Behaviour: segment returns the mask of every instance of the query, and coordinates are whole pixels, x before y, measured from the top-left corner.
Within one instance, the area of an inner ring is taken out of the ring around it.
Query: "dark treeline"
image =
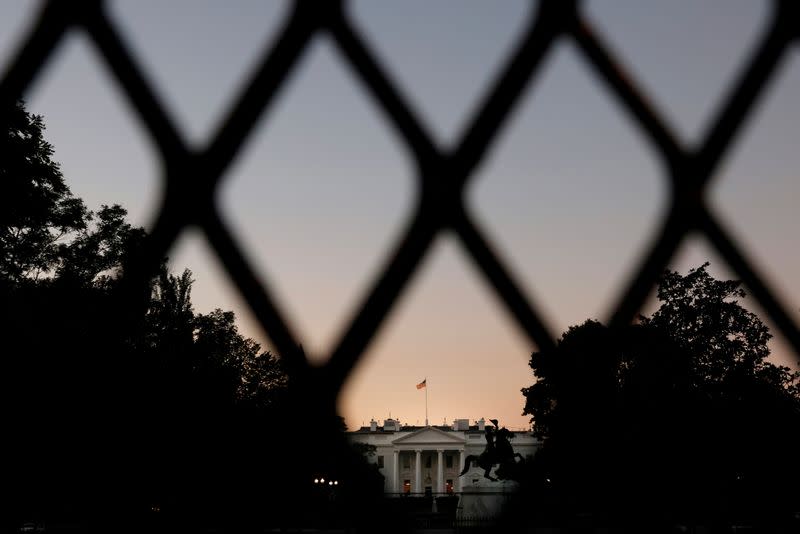
[[[281,360],[238,332],[233,312],[218,310],[203,315],[194,311],[191,300],[192,276],[188,270],[178,275],[168,272],[166,260],[150,283],[149,300],[139,313],[131,313],[130,302],[121,299],[119,288],[147,237],[145,230],[131,226],[121,205],[103,206],[93,213],[70,191],[43,135],[43,118],[29,114],[19,102],[0,136],[0,326],[0,423],[4,444],[0,467],[3,488],[0,528],[13,528],[26,518],[78,524],[87,529],[175,527],[282,524],[302,512],[293,503],[309,504],[312,473],[332,473],[336,467],[323,453],[312,454],[307,440],[293,432],[301,422],[323,433],[332,424],[344,429],[340,418],[327,422],[289,409],[307,404],[292,397]]]
[[[800,474],[800,391],[797,372],[769,362],[768,327],[738,302],[746,295],[738,281],[715,280],[707,271],[707,263],[683,275],[667,270],[658,286],[659,309],[650,317],[640,317],[639,323],[616,331],[592,320],[566,330],[553,352],[534,352],[530,361],[537,382],[522,391],[526,398],[524,413],[531,415],[535,433],[545,441],[530,470],[523,498],[538,504],[525,509],[525,517],[535,523],[622,526],[650,532],[659,525],[672,532],[675,525],[702,525],[725,533],[734,525],[748,525],[759,531],[795,532],[799,525],[800,491],[794,482]]]

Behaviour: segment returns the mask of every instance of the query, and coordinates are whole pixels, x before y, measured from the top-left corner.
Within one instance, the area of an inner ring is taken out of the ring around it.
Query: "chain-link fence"
[[[741,246],[707,207],[709,183],[765,88],[800,35],[800,4],[792,0],[772,1],[768,24],[743,64],[705,138],[694,147],[685,147],[652,107],[644,93],[584,15],[579,1],[544,0],[531,13],[523,36],[507,58],[487,94],[452,151],[438,148],[385,68],[354,25],[341,1],[295,2],[273,43],[262,54],[257,68],[206,147],[191,149],[148,81],[147,70],[121,38],[102,1],[68,2],[55,0],[45,3],[31,32],[24,37],[0,83],[0,102],[3,112],[30,88],[67,34],[78,31],[88,35],[157,148],[165,193],[140,270],[129,276],[129,289],[140,288],[183,229],[191,225],[201,229],[277,350],[287,362],[297,390],[309,394],[305,406],[323,415],[334,413],[336,395],[440,232],[451,231],[533,344],[543,349],[553,347],[554,339],[536,305],[524,293],[480,225],[465,208],[463,191],[525,91],[529,90],[557,39],[570,39],[598,76],[598,88],[616,99],[661,160],[669,190],[668,208],[657,232],[614,305],[611,325],[626,325],[639,312],[657,280],[687,235],[703,234],[751,292],[792,347],[800,355],[800,330]],[[413,157],[420,188],[404,232],[339,342],[329,349],[330,357],[323,366],[313,367],[298,348],[298,340],[274,296],[245,257],[218,210],[215,194],[231,163],[261,116],[267,111],[311,40],[322,32],[330,37],[343,61],[349,63],[368,93],[378,104],[387,128],[393,129]]]

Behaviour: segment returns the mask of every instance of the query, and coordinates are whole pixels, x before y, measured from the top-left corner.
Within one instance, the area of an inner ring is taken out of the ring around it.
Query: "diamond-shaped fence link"
[[[774,0],[769,22],[729,88],[705,137],[697,146],[684,147],[640,88],[582,14],[579,1],[544,0],[530,12],[527,30],[510,55],[452,151],[437,148],[422,119],[414,114],[407,100],[351,21],[341,2],[296,1],[275,41],[262,52],[260,62],[206,147],[190,148],[154,92],[145,68],[120,36],[102,1],[68,2],[54,0],[44,4],[32,31],[25,37],[0,82],[0,110],[5,111],[28,90],[69,31],[87,33],[158,150],[165,193],[140,270],[128,277],[132,300],[184,228],[193,224],[202,230],[279,353],[286,359],[297,387],[320,400],[313,406],[331,412],[342,385],[440,232],[453,232],[532,343],[543,349],[554,346],[554,334],[532,300],[524,294],[491,241],[484,234],[480,221],[464,208],[464,188],[540,70],[542,62],[558,39],[572,39],[597,77],[599,86],[615,97],[661,158],[670,193],[668,210],[654,239],[632,270],[626,289],[618,295],[610,321],[614,326],[631,322],[683,240],[694,234],[704,235],[748,288],[796,352],[800,355],[800,330],[743,249],[707,207],[706,192],[718,166],[800,33],[800,4],[792,0]],[[330,359],[322,367],[313,367],[298,348],[300,342],[265,281],[255,271],[217,210],[215,194],[229,166],[261,117],[269,112],[278,92],[312,39],[319,33],[329,34],[345,62],[354,70],[366,93],[377,102],[387,127],[395,129],[415,160],[420,185],[412,216],[340,340],[330,349]]]

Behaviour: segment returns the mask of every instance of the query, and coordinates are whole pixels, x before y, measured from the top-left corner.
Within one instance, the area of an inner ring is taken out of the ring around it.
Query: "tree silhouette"
[[[733,280],[716,280],[707,272],[708,262],[697,268],[691,269],[685,277],[675,272],[666,271],[659,284],[657,297],[662,306],[650,317],[642,317],[643,324],[652,326],[664,332],[692,355],[691,377],[698,383],[708,389],[713,385],[724,384],[733,374],[742,372],[759,376],[766,381],[779,380],[774,386],[781,388],[797,381],[797,373],[793,373],[786,367],[778,367],[766,360],[770,353],[767,343],[772,336],[767,328],[756,315],[742,307],[738,300],[746,296],[740,282]]]
[[[33,516],[102,521],[105,514],[134,528],[155,508],[167,515],[199,522],[223,513],[243,521],[256,510],[253,502],[265,495],[260,479],[271,469],[272,440],[267,425],[285,396],[286,378],[280,359],[238,333],[233,312],[216,310],[208,314],[196,314],[191,303],[191,271],[172,276],[164,265],[152,282],[148,307],[134,320],[117,294],[118,285],[147,236],[143,229],[131,227],[121,206],[103,206],[95,214],[71,193],[43,135],[43,118],[28,113],[20,101],[11,116],[10,127],[0,135],[0,176],[4,187],[0,200],[0,334],[3,346],[0,368],[0,429],[7,438],[4,458],[0,463],[3,481],[0,529],[15,527],[12,522]],[[261,451],[243,456],[243,450]]]
[[[650,317],[642,317],[640,323],[614,331],[593,320],[567,329],[552,352],[534,352],[530,361],[537,382],[522,391],[526,398],[524,414],[531,414],[535,433],[546,440],[535,460],[530,490],[564,517],[585,514],[599,522],[616,524],[640,521],[666,524],[672,522],[720,523],[743,522],[791,522],[799,493],[782,483],[800,474],[795,454],[800,442],[800,400],[797,394],[798,373],[767,361],[769,332],[759,318],[741,306],[738,300],[745,297],[739,281],[717,281],[706,272],[706,263],[684,275],[667,271],[659,283],[658,296],[662,306]]]
[[[0,202],[0,278],[16,282],[29,278],[36,279],[41,274],[50,272],[57,266],[62,238],[86,228],[87,212],[83,202],[73,196],[65,182],[58,164],[51,159],[53,148],[43,137],[44,126],[42,117],[28,114],[22,102],[18,102],[6,119],[7,128],[0,135],[0,152],[2,159],[0,174],[4,187]]]

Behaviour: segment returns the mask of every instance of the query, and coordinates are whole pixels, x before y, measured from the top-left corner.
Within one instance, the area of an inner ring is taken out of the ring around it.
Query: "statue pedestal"
[[[519,486],[517,482],[505,480],[492,482],[481,475],[475,476],[468,473],[464,477],[470,477],[463,484],[457,515],[460,518],[494,518],[500,514],[508,499],[515,493]]]

